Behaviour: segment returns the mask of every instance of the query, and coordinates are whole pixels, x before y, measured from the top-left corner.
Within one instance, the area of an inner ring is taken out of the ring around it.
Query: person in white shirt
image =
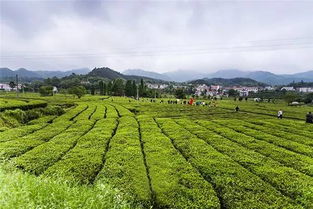
[[[283,111],[281,110],[279,110],[277,115],[278,119],[282,119],[283,115]]]

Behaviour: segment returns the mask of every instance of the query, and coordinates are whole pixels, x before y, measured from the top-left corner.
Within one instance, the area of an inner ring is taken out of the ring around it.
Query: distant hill
[[[94,68],[91,72],[86,75],[88,76],[99,77],[106,78],[110,80],[120,78],[125,79],[125,76],[122,74],[107,67],[102,67],[104,68]]]
[[[132,75],[148,77],[156,79],[159,79],[167,81],[183,82],[206,77],[209,74],[205,74],[194,72],[193,70],[187,71],[189,70],[182,70],[174,71],[163,73],[159,73],[143,70],[134,69],[136,70],[131,69],[129,70],[125,70],[123,73],[127,75]]]
[[[6,81],[10,80],[15,79],[16,73],[19,77],[19,78],[25,81],[40,80],[50,77],[54,77],[55,76],[59,78],[67,76],[73,74],[71,73],[80,74],[87,74],[91,70],[87,68],[76,69],[65,71],[33,71],[22,68],[16,70],[12,70],[8,68],[0,68],[0,80]]]
[[[266,71],[244,71],[233,69],[226,70],[220,70],[216,72],[212,73],[204,73],[198,72],[194,70],[181,70],[164,73],[159,75],[165,76],[169,78],[168,80],[179,82],[184,82],[198,79],[207,78],[224,78],[228,79],[241,77],[242,78],[250,78],[259,82],[265,83],[271,85],[284,85],[288,84],[292,82],[302,82],[300,81],[309,82],[313,82],[313,71],[309,71],[301,73],[289,74],[276,74]],[[133,74],[138,75],[136,71],[133,71]],[[146,75],[147,74],[152,72],[145,71]]]
[[[203,79],[199,79],[188,82],[188,83],[192,84],[196,84],[217,85],[221,85],[226,87],[231,86],[266,86],[266,84],[259,82],[249,78],[233,78],[229,79],[221,78],[215,78],[207,79],[209,78],[205,78]]]
[[[143,76],[131,75],[126,75],[118,72],[114,70],[107,67],[104,67],[100,68],[94,68],[91,72],[86,75],[88,77],[100,77],[109,80],[118,79],[118,78],[126,80],[134,80],[137,82],[138,82],[142,79],[144,79],[146,81],[153,83],[168,83],[165,81],[161,80]]]
[[[288,84],[292,82],[301,82],[299,81],[312,82],[313,80],[313,71],[309,71],[301,73],[291,74],[276,74],[266,71],[251,71],[229,70],[221,70],[207,76],[208,78],[217,77],[225,78],[242,77],[250,78],[260,82],[265,83],[272,85],[284,85]]]
[[[54,77],[54,76],[59,78],[70,75],[73,73],[80,75],[80,74],[83,75],[87,74],[91,71],[90,70],[89,68],[79,68],[81,69],[76,69],[65,71],[33,71],[36,73],[40,75],[41,77],[46,78],[50,77]]]
[[[131,75],[147,77],[161,80],[170,81],[171,79],[170,77],[164,74],[148,71],[143,70],[139,69],[128,69],[123,72],[123,74],[127,75]]]

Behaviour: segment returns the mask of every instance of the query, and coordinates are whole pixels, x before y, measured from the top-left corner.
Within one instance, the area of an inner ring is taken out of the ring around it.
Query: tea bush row
[[[95,126],[85,135],[79,139],[75,147],[69,152],[59,161],[48,169],[45,173],[45,176],[51,176],[60,177],[68,181],[76,183],[93,183],[96,176],[103,166],[103,162],[106,150],[107,150],[110,138],[112,137],[113,132],[117,125],[116,119],[110,118],[106,119],[102,119],[96,122]]]
[[[228,121],[219,120],[214,122],[201,120],[197,122],[206,128],[207,128],[245,147],[261,154],[269,157],[289,167],[291,167],[308,175],[313,176],[313,159],[307,156],[302,155],[291,151],[268,142],[261,140],[257,139],[256,137],[260,132],[240,126],[236,123],[232,123]]]
[[[212,186],[204,179],[202,177],[199,172],[191,166],[175,148],[172,144],[170,139],[163,134],[161,132],[154,120],[152,118],[140,117],[139,121],[142,140],[144,148],[151,181],[152,188],[155,198],[156,203],[159,207],[163,208],[220,208],[219,200]]]
[[[265,182],[258,177],[247,170],[228,156],[224,155],[217,151],[211,146],[201,139],[192,134],[182,127],[170,119],[158,119],[157,121],[166,134],[173,139],[176,146],[192,164],[195,167],[200,171],[205,178],[213,184],[220,198],[223,207],[226,208],[298,208],[293,203],[291,199],[284,196],[269,184]]]
[[[243,147],[236,143],[215,133],[209,129],[203,127],[188,120],[178,120],[177,122],[188,130],[195,134],[200,138],[204,140],[220,152],[227,155],[244,167],[253,173],[259,176],[264,180],[286,195],[300,203],[306,208],[313,208],[313,196],[311,193],[313,190],[313,178],[306,175],[289,167],[287,167],[276,161],[270,158],[248,149]]]

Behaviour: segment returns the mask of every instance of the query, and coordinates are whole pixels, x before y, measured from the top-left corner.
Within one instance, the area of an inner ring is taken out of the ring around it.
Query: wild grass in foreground
[[[11,166],[6,164],[0,164],[0,209],[12,209],[17,208],[21,209],[25,208],[29,209],[36,208],[86,208],[90,209],[95,208],[95,209],[104,208],[135,208],[135,206],[126,202],[122,197],[117,190],[113,189],[107,185],[103,184],[99,184],[94,186],[78,185],[69,185],[68,183],[47,178],[43,178],[34,176],[15,169]]]

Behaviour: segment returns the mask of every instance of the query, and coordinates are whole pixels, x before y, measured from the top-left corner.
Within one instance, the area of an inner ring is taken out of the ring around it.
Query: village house
[[[267,86],[263,89],[266,90],[271,91],[276,89],[271,86]]]
[[[0,90],[5,91],[15,91],[18,89],[16,87],[12,89],[11,88],[9,85],[9,84],[4,83],[0,83]],[[20,83],[18,86],[20,90],[22,86],[22,85]]]
[[[166,84],[154,84],[148,83],[147,86],[148,88],[155,89],[164,89],[168,87],[168,85]]]
[[[296,89],[298,90],[296,91],[303,93],[312,93],[313,91],[313,87],[301,87]]]
[[[255,87],[239,86],[231,86],[233,87],[228,87],[224,89],[227,90],[227,91],[231,89],[233,89],[239,92],[239,96],[241,97],[245,97],[249,96],[250,91],[251,92],[256,93],[261,89],[259,87]]]
[[[218,85],[212,85],[208,86],[205,84],[203,84],[196,87],[195,95],[199,96],[203,95],[208,96],[216,96],[220,94],[222,94],[222,86]]]
[[[288,91],[295,91],[294,87],[283,87],[282,86],[281,91],[285,90]]]

